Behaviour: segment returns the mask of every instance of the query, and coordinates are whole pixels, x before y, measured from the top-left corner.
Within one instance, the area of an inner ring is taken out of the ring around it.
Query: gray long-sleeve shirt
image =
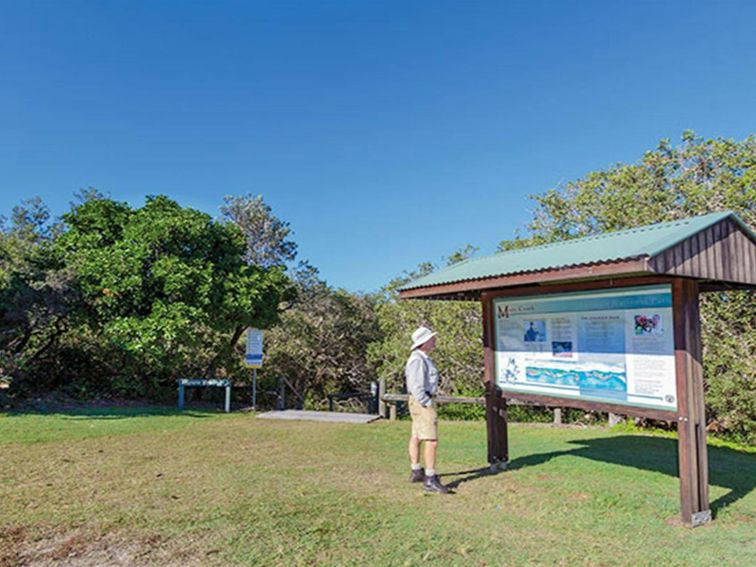
[[[436,367],[428,355],[419,349],[414,349],[406,363],[405,372],[407,391],[412,396],[423,406],[429,406],[432,400],[431,396],[436,394],[438,389],[439,375]]]

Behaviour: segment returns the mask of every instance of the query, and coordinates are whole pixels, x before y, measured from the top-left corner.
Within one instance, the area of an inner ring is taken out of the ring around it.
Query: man
[[[537,341],[538,337],[538,332],[535,328],[533,322],[529,322],[529,327],[526,331],[524,338],[524,342],[533,342]]]
[[[412,419],[412,431],[409,443],[409,453],[411,465],[410,482],[423,482],[425,491],[444,494],[449,493],[449,489],[440,482],[435,470],[435,463],[438,443],[437,426],[438,420],[434,398],[438,390],[438,371],[428,355],[436,347],[436,334],[426,327],[421,326],[412,333],[412,351],[407,362],[405,370],[407,389],[409,396],[409,408]],[[420,464],[420,443],[424,443],[425,471]]]

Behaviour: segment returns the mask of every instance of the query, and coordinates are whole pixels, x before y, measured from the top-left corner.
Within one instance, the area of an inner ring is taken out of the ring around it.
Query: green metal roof
[[[654,256],[665,250],[723,220],[730,217],[756,242],[756,235],[734,212],[726,211],[661,223],[538,246],[502,252],[488,256],[469,259],[412,281],[403,286],[402,290],[522,273],[625,260]]]

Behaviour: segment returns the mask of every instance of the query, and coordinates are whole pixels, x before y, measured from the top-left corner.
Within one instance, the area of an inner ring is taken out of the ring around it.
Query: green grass
[[[407,483],[406,443],[409,422],[358,425],[264,421],[250,415],[129,408],[50,415],[0,414],[0,565],[49,564],[65,560],[77,565],[135,564],[164,565],[416,565],[425,562],[435,565],[756,565],[756,453],[738,446],[709,446],[710,490],[715,522],[696,529],[683,528],[677,520],[679,501],[675,439],[595,428],[557,428],[541,425],[514,425],[510,427],[511,470],[495,475],[485,474],[485,424],[478,422],[442,422],[439,469],[457,493],[448,497],[424,494],[419,486]]]
[[[173,408],[159,407],[125,407],[102,409],[81,409],[63,413],[42,413],[34,414],[12,413],[0,414],[0,446],[9,443],[18,443],[22,444],[63,441],[94,437],[147,433],[154,431],[164,431],[190,426],[199,419],[231,417],[215,412],[187,411],[179,413]]]

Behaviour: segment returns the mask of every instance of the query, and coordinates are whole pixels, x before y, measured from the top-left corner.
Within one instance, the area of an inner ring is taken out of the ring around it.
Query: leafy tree
[[[375,339],[376,327],[371,297],[332,288],[319,278],[318,271],[306,262],[300,262],[294,271],[295,289],[282,311],[280,320],[266,335],[266,359],[261,374],[263,383],[273,386],[278,377],[286,377],[296,390],[312,404],[322,403],[329,392],[365,390],[374,374],[366,360],[365,353],[367,343]],[[277,218],[261,196],[248,195],[241,197],[226,197],[221,211],[224,219],[234,222],[240,229],[246,240],[245,262],[253,266],[291,268],[297,258],[297,246],[292,240],[289,225]]]
[[[246,240],[245,260],[250,264],[266,268],[275,266],[282,267],[295,260],[297,252],[297,247],[295,243],[288,239],[291,234],[289,224],[279,219],[273,214],[270,206],[265,203],[262,196],[247,195],[240,197],[226,196],[221,211],[223,218],[235,223],[241,230]]]
[[[536,203],[534,218],[526,227],[527,236],[501,242],[500,249],[505,250],[628,228],[721,210],[732,210],[751,226],[756,226],[756,138],[751,136],[740,142],[722,139],[704,139],[691,132],[684,132],[681,146],[673,146],[669,140],[662,140],[656,150],[646,152],[639,162],[632,164],[618,164],[603,171],[592,172],[583,178],[532,197]],[[756,439],[756,302],[750,292],[722,292],[702,295],[701,308],[707,412],[713,427],[752,441]]]
[[[72,272],[61,265],[53,253],[52,246],[58,228],[51,222],[49,211],[38,197],[27,201],[14,208],[10,223],[3,220],[0,232],[0,377],[7,381],[28,378],[43,357],[49,356],[69,326],[69,317],[75,309],[78,298],[78,292]]]
[[[67,228],[56,242],[57,249],[76,275],[82,293],[87,330],[99,335],[113,354],[111,371],[121,376],[119,389],[131,394],[155,394],[172,385],[171,380],[179,375],[227,373],[235,363],[234,348],[247,326],[268,327],[278,321],[278,305],[289,296],[289,281],[280,267],[250,266],[243,261],[245,242],[243,234],[232,222],[215,222],[208,214],[180,206],[165,196],[148,197],[145,207],[138,209],[102,197],[87,200],[62,217]]]
[[[286,377],[300,394],[313,404],[323,404],[328,393],[367,391],[371,380],[375,378],[374,370],[366,358],[367,345],[376,339],[379,333],[374,308],[374,300],[369,296],[332,288],[319,278],[316,270],[307,265],[297,272],[297,300],[291,307],[282,313],[280,324],[273,328],[266,337],[266,360],[263,373],[271,381],[281,376]]]
[[[756,138],[750,136],[741,142],[719,139],[706,140],[687,130],[682,137],[682,146],[673,146],[669,140],[662,140],[656,150],[646,152],[639,162],[632,164],[618,164],[603,171],[595,171],[578,180],[531,197],[536,203],[534,218],[526,227],[528,236],[500,242],[500,250],[528,246],[682,218],[719,210],[733,210],[752,226],[756,221]]]

